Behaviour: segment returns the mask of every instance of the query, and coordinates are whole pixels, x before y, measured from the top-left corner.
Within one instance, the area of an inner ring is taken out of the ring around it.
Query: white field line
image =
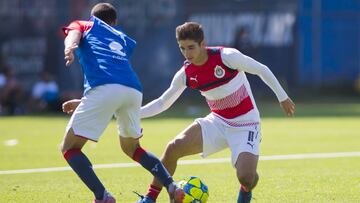
[[[283,160],[306,159],[319,159],[326,158],[349,157],[360,157],[360,152],[338,152],[336,153],[320,153],[298,154],[280,155],[260,156],[260,160],[264,161],[273,160]],[[72,169],[69,167],[53,167],[51,168],[38,168],[32,169],[10,170],[0,171],[0,175],[12,174],[33,173],[50,172],[63,171],[67,171]],[[204,164],[219,163],[223,163],[228,162],[230,165],[230,158],[215,158],[213,159],[205,159],[187,160],[183,160],[179,161],[178,165],[191,165]],[[97,164],[92,167],[98,169],[109,168],[120,168],[137,167],[141,165],[134,163],[115,163],[113,164]]]
[[[14,146],[18,144],[18,140],[16,139],[10,139],[12,140],[8,140],[4,141],[4,145],[7,146]]]

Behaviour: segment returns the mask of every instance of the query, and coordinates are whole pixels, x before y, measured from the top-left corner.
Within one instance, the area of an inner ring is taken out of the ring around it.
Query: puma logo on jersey
[[[197,75],[194,77],[190,77],[190,81],[193,81],[198,82],[197,79]]]

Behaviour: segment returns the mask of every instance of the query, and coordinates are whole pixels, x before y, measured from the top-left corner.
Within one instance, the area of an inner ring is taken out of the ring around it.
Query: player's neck
[[[204,49],[201,53],[198,59],[199,60],[193,61],[193,63],[194,65],[199,66],[203,65],[207,62],[208,58],[208,54],[206,49]]]

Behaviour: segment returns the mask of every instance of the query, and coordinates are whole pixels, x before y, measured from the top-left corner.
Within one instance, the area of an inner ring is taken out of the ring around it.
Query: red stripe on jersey
[[[221,110],[213,110],[211,111],[227,119],[231,119],[239,116],[245,114],[254,108],[250,97],[248,96],[238,105],[234,107]]]
[[[230,95],[218,100],[207,100],[208,106],[209,106],[211,110],[222,110],[227,108],[231,108],[236,106],[240,104],[245,98],[249,96],[245,86],[243,84],[239,89]]]
[[[238,116],[242,115],[248,112],[254,108],[250,97],[244,85],[242,85],[239,89],[230,95],[224,98],[217,100],[207,100],[208,105],[211,111],[223,117],[228,119],[237,117]]]

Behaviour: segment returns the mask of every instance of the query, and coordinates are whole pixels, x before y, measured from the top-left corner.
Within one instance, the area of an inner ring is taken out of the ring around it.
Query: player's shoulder
[[[81,32],[82,33],[90,29],[93,25],[93,21],[77,20],[72,21],[68,26],[67,26],[63,28],[64,33],[67,34],[68,31],[73,30],[77,30]]]
[[[94,21],[88,20],[77,20],[72,22],[76,22],[83,25],[91,25],[95,22]]]
[[[175,84],[179,84],[184,85],[186,84],[186,77],[185,68],[187,67],[183,66],[175,73],[175,74],[173,78],[173,82],[171,83]]]
[[[210,46],[206,47],[208,54],[214,55],[212,54],[220,54],[221,50],[225,47],[219,46]]]
[[[240,51],[235,48],[229,47],[223,47],[221,50],[221,54],[224,55],[229,55],[242,53]]]
[[[185,66],[185,61],[183,66],[181,66],[181,68],[177,71],[176,75],[185,74],[185,68],[186,70],[188,66],[186,64]]]
[[[234,48],[228,47],[224,47],[221,51],[221,57],[224,61],[225,60],[238,57],[242,57],[243,55],[240,51]]]
[[[85,31],[86,30],[92,27],[94,22],[92,21],[78,20],[74,20],[76,21],[72,21],[69,25],[71,28],[71,26],[75,27],[79,27]]]

